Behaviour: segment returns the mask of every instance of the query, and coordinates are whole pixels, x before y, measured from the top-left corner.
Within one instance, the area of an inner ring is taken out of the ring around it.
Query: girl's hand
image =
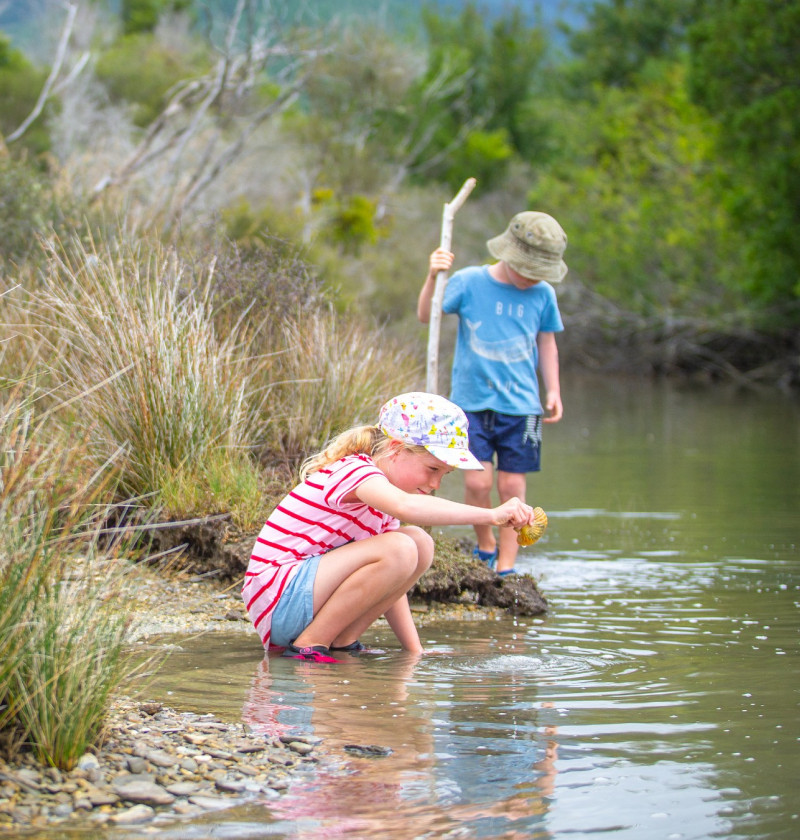
[[[430,256],[429,261],[429,274],[434,275],[441,271],[449,271],[452,266],[454,259],[454,254],[441,248],[437,248]]]
[[[510,526],[515,528],[519,528],[532,522],[533,520],[533,507],[528,505],[517,497],[513,497],[498,507],[493,509],[493,524],[500,526]]]

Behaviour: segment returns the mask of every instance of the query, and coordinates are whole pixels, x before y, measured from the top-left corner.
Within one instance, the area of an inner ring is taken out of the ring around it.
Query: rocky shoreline
[[[313,754],[321,739],[305,735],[283,739],[253,732],[244,724],[219,721],[215,716],[184,712],[153,701],[122,696],[113,698],[100,744],[83,756],[71,772],[42,766],[31,754],[22,752],[13,763],[0,759],[0,837],[9,832],[61,826],[88,832],[101,826],[157,825],[188,818],[256,799],[265,801],[279,797],[293,780],[313,772],[319,759]],[[170,638],[217,631],[253,633],[236,587],[225,587],[211,578],[139,565],[126,588],[132,615],[127,637],[133,651],[155,651],[172,645]]]
[[[112,706],[102,747],[81,757],[75,769],[68,772],[43,767],[27,754],[12,766],[0,759],[0,829],[41,828],[57,825],[74,827],[125,826],[147,824],[156,825],[197,816],[254,799],[265,801],[279,797],[297,777],[313,772],[318,759],[313,754],[320,739],[305,735],[277,738],[249,732],[244,725],[220,722],[213,716],[178,711],[156,703],[117,698]]]

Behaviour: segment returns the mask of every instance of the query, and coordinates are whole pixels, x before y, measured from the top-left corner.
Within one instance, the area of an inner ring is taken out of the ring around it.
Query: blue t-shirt
[[[542,281],[524,290],[496,280],[490,275],[488,266],[473,266],[458,271],[449,279],[443,299],[443,312],[458,314],[459,322],[452,376],[450,399],[464,410],[475,411],[490,409],[502,414],[517,415],[543,414],[537,376],[538,354],[536,339],[539,332],[561,332],[563,327],[554,289],[549,283]]]

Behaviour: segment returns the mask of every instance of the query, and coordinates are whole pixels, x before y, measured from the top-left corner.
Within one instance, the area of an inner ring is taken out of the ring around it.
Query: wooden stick
[[[443,298],[447,280],[447,272],[442,270],[437,273],[434,292],[431,305],[429,324],[426,389],[428,393],[438,393],[438,358]],[[440,246],[444,250],[451,251],[452,236],[454,217],[476,185],[476,178],[468,178],[452,201],[444,205]]]

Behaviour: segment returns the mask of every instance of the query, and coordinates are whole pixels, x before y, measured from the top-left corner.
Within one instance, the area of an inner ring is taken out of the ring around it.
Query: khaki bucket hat
[[[535,211],[523,211],[513,216],[505,232],[487,241],[487,250],[495,259],[504,261],[517,273],[531,280],[543,280],[553,283],[561,282],[568,269],[562,257],[567,245],[567,236],[557,221],[546,213]]]

